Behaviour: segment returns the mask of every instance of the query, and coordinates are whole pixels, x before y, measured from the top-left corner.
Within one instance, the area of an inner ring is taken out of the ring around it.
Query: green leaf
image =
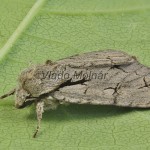
[[[83,52],[107,49],[115,49],[125,51],[130,54],[136,56],[140,62],[146,65],[150,65],[150,59],[149,61],[150,51],[150,1],[146,0],[95,0],[42,0],[34,1],[28,0],[24,1],[14,0],[0,0],[0,71],[0,95],[8,91],[17,86],[17,79],[21,70],[25,68],[29,67],[30,63],[34,64],[43,63],[48,59],[55,60]],[[57,110],[45,112],[43,117],[41,130],[36,139],[33,139],[32,136],[37,124],[34,106],[18,110],[14,108],[14,97],[12,96],[0,101],[0,149],[17,150],[23,149],[50,150],[71,150],[69,149],[78,150],[124,150],[135,150],[140,149],[145,150],[150,148],[150,130],[149,126],[150,122],[150,111],[147,109],[142,109],[124,108],[108,106],[70,105],[71,106],[60,106]]]

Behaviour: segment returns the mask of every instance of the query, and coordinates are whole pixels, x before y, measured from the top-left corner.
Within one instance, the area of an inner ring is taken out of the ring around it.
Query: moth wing
[[[116,84],[111,84],[111,87],[107,87],[109,86],[105,84],[100,84],[102,85],[85,86],[87,85],[74,85],[66,87],[63,88],[53,93],[53,97],[60,101],[60,103],[66,102],[70,103],[83,104],[104,105],[113,105],[127,107],[138,107],[143,108],[150,107],[150,89],[149,87],[145,87],[142,85],[143,87],[136,88],[134,87],[129,87],[125,86],[121,88],[116,92],[115,89]]]
[[[92,81],[88,81],[83,84],[72,85],[61,88],[53,93],[53,97],[57,99],[62,103],[65,102],[83,104],[104,105],[113,105],[127,107],[139,107],[143,108],[150,107],[150,70],[148,67],[133,65],[133,67],[137,69],[129,73],[125,73],[128,69],[126,67],[126,71],[124,71],[118,70],[119,71],[118,75],[111,77],[108,80],[102,81],[97,80],[96,82]],[[132,66],[129,70],[131,71]],[[120,74],[122,78],[123,77],[121,80],[120,76]],[[117,69],[114,73],[117,72]]]
[[[82,68],[89,67],[95,66],[93,67],[100,66],[107,66],[120,65],[124,65],[134,63],[132,62],[136,61],[135,57],[131,56],[126,53],[121,51],[111,50],[106,50],[104,51],[97,51],[85,53],[82,54],[69,57],[68,58],[57,61],[58,63],[63,64],[61,63],[67,64],[72,67],[78,67]]]
[[[150,88],[144,87],[140,89],[127,89],[123,91],[121,91],[121,92],[118,96],[115,102],[115,105],[126,107],[134,107],[145,108],[149,108],[150,106]]]
[[[120,89],[118,91],[117,97],[115,103],[116,105],[121,106],[138,107],[145,108],[150,107],[150,73],[147,73],[149,74],[139,76],[139,75],[136,74],[137,77],[135,79],[131,78],[130,79],[129,81],[127,78],[127,82],[125,81],[122,83]],[[135,74],[132,74],[132,76],[135,76]]]
[[[58,90],[59,91],[54,91],[53,95],[52,96],[58,100],[60,101],[60,103],[66,102],[70,103],[85,104],[102,105],[113,105],[114,103],[114,95],[113,97],[114,90],[112,89],[105,91],[104,90],[104,85],[106,88],[106,84],[103,84],[91,85],[87,83],[83,84],[85,85],[78,84],[80,85],[75,85],[64,87]]]

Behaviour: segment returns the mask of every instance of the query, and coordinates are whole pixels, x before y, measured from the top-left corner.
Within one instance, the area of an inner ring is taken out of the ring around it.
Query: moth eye
[[[25,96],[22,96],[22,99],[25,99]]]
[[[21,98],[24,100],[26,99],[26,96],[22,94]]]

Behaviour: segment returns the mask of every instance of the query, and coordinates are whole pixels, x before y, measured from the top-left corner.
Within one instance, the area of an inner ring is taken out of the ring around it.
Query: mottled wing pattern
[[[125,52],[113,50],[106,50],[104,51],[97,51],[85,53],[69,57],[68,58],[57,61],[57,63],[61,64],[65,64],[70,66],[71,67],[78,67],[82,68],[89,67],[97,67],[106,66],[119,65],[130,64],[135,61],[134,57],[127,55]]]
[[[117,64],[118,65],[114,64],[110,65],[112,66],[106,65],[102,70],[104,70],[108,73],[105,79],[97,80],[99,79],[93,79],[80,84],[69,85],[59,88],[60,89],[54,92],[53,93],[53,97],[57,99],[61,102],[77,103],[82,104],[108,105],[126,106],[129,107],[150,107],[150,68],[144,66],[137,62],[136,60],[124,53],[116,51],[104,51],[102,54],[106,57],[104,54],[105,52],[106,54],[112,56],[113,53],[114,58],[110,58],[114,60],[115,57]],[[120,57],[122,57],[124,61],[127,57],[130,61],[130,63],[122,63],[121,65],[117,59],[117,53],[120,60]],[[93,66],[93,67],[87,69],[94,71],[101,70],[101,67],[102,66],[97,67]],[[101,52],[97,52],[99,53],[100,56]]]

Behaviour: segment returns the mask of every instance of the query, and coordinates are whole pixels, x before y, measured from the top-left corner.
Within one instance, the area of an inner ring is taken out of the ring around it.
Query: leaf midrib
[[[46,0],[37,0],[35,3],[24,18],[13,33],[12,34],[8,40],[6,42],[2,48],[1,47],[0,54],[0,63],[1,63],[7,54],[8,54],[12,47],[15,43],[19,37],[20,37],[23,32],[28,26],[34,17],[38,12],[39,9],[40,11],[40,9],[44,4]]]

